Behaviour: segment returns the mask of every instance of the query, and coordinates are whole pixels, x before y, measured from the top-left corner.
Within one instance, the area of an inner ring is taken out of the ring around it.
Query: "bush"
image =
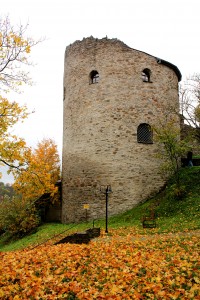
[[[0,229],[11,234],[11,235],[21,237],[26,235],[30,233],[36,228],[37,228],[40,222],[40,220],[38,216],[34,206],[29,202],[29,203],[22,202],[20,198],[15,198],[11,200],[10,199],[6,199],[0,203]]]
[[[182,200],[186,195],[186,187],[182,185],[177,185],[176,183],[172,185],[171,185],[168,196],[177,200]]]

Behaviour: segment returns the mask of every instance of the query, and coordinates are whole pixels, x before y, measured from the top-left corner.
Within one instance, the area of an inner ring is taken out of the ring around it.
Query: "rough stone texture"
[[[157,143],[149,144],[137,143],[137,129],[140,123],[147,123],[152,127],[161,120],[169,105],[178,106],[178,75],[176,69],[167,65],[158,62],[155,57],[143,52],[133,49],[116,39],[109,39],[105,38],[100,40],[90,37],[74,43],[66,48],[64,74],[64,121],[63,144],[63,177],[62,182],[63,194],[62,223],[77,222],[85,219],[84,203],[89,203],[87,214],[88,219],[95,219],[105,216],[105,195],[99,191],[101,185],[111,185],[113,191],[109,196],[109,203],[108,207],[109,215],[113,215],[131,208],[156,192],[163,186],[164,180],[161,176],[159,167],[161,163],[155,156],[158,151]],[[97,70],[101,78],[97,84],[89,84],[89,75],[92,70]],[[151,82],[143,82],[141,74],[145,68],[151,69]]]

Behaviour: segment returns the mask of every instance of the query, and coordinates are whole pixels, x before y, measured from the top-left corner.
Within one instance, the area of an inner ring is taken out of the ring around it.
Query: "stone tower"
[[[171,105],[178,107],[178,83],[181,79],[181,73],[175,65],[141,51],[133,49],[116,39],[97,39],[91,37],[75,42],[66,48],[64,72],[64,115],[62,184],[63,194],[62,223],[77,222],[85,219],[85,210],[84,204],[88,204],[89,208],[86,214],[90,220],[105,216],[105,194],[100,192],[100,186],[111,185],[112,193],[109,197],[109,203],[108,207],[109,215],[113,215],[131,208],[156,192],[163,186],[164,181],[160,173],[160,161],[155,157],[159,147],[154,140],[152,128]],[[179,126],[179,119],[176,124]]]

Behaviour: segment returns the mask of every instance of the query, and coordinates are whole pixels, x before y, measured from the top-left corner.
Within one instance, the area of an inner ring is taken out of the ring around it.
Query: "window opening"
[[[137,131],[137,141],[138,143],[151,144],[153,143],[153,137],[152,130],[150,125],[145,123],[143,123],[139,125]]]
[[[151,72],[150,70],[146,68],[146,70],[145,68],[142,72],[142,78],[143,82],[150,82],[150,78]]]
[[[91,71],[90,76],[90,84],[98,83],[99,81],[99,74],[96,70],[92,70],[94,71]]]

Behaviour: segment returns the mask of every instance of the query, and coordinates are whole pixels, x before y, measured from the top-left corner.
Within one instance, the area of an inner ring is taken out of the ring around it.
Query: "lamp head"
[[[111,185],[108,185],[107,188],[107,193],[112,193]]]

